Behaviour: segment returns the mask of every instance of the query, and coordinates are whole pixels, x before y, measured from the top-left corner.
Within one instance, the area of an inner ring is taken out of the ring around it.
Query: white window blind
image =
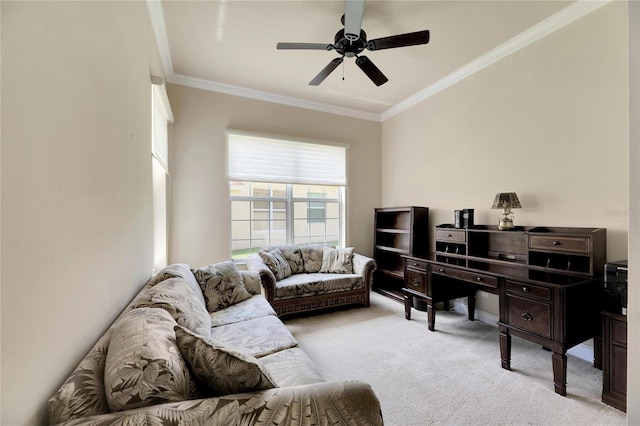
[[[153,90],[152,91],[152,115],[153,119],[152,128],[152,154],[160,163],[168,174],[169,169],[168,123],[173,121],[173,117],[164,85],[162,79],[158,77],[152,77]]]
[[[227,131],[228,153],[227,171],[229,180],[260,182],[293,183],[319,185],[327,185],[346,186],[346,146],[327,145],[316,143],[290,140],[233,131]]]

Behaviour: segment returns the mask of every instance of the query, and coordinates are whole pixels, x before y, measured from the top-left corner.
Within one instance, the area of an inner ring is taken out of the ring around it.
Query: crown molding
[[[162,6],[162,2],[159,0],[147,0],[147,5],[153,30],[155,35],[157,48],[158,48],[163,68],[166,76],[173,75],[173,69],[171,56]]]
[[[380,115],[373,113],[352,109],[296,98],[279,95],[267,92],[260,91],[197,78],[174,73],[167,79],[171,83],[199,89],[259,100],[269,102],[334,114],[371,121],[380,122]]]
[[[490,51],[439,80],[385,111],[381,115],[382,122],[419,103],[489,66],[575,21],[609,3],[614,0],[593,1],[589,0],[577,0],[577,1]]]
[[[615,0],[578,0],[560,11],[469,63],[379,114],[269,93],[174,73],[166,30],[161,1],[157,0],[147,0],[149,12],[166,78],[169,83],[237,96],[355,118],[378,122],[382,122],[421,102],[544,37]]]

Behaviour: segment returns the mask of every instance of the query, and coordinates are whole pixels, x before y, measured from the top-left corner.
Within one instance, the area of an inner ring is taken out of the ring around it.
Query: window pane
[[[339,203],[326,203],[326,217],[328,218],[335,219],[339,219],[340,215],[340,207]]]
[[[340,196],[340,187],[336,186],[328,186],[326,187],[325,188],[325,197],[327,198],[334,199],[338,199]]]
[[[303,220],[294,220],[294,236],[296,237],[300,236],[301,237],[305,236],[304,237],[308,236],[309,232],[309,225],[307,220],[305,219],[301,219]]]
[[[232,197],[237,196],[249,196],[251,184],[248,182],[243,182],[231,181],[230,184],[230,193]]]
[[[274,197],[286,197],[286,189],[287,185],[285,184],[270,184],[273,198]]]
[[[295,202],[294,205],[294,219],[305,219],[306,222],[308,212],[307,203],[308,202]]]
[[[320,236],[324,237],[325,233],[325,224],[326,223],[323,222],[319,223],[310,223],[310,235],[315,236]]]
[[[339,235],[340,231],[340,224],[338,219],[328,219],[326,222],[326,231],[327,235]]]
[[[251,236],[251,230],[249,221],[232,221],[232,233],[234,240],[249,240]]]
[[[242,259],[246,258],[249,254],[253,252],[257,252],[257,248],[252,250],[250,244],[251,242],[247,240],[238,240],[236,241],[232,241],[232,259]]]
[[[268,197],[270,194],[269,183],[258,182],[255,182],[251,183],[251,196],[256,197]]]
[[[308,185],[294,184],[292,187],[293,197],[298,198],[306,198],[308,197],[309,187]]]
[[[251,221],[252,238],[256,239],[261,238],[268,238],[269,228],[270,230],[270,225],[269,221]]]
[[[293,185],[266,183],[229,182],[231,194],[231,223],[232,255],[233,259],[244,259],[250,254],[267,245],[304,244],[308,243],[339,245],[342,230],[340,214],[343,207],[341,202],[324,202],[327,195],[340,200],[340,187],[304,185]],[[233,197],[246,197],[248,200],[238,200]],[[289,213],[289,208],[293,210],[292,214]],[[290,236],[288,230],[293,231]],[[294,202],[295,197],[299,198]]]
[[[246,201],[232,201],[231,206],[231,220],[247,220],[251,218],[250,202]]]

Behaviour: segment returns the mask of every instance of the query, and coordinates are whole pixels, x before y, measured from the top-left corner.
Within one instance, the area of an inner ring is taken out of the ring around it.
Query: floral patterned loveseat
[[[247,268],[251,271],[258,272],[267,299],[279,317],[294,313],[344,305],[359,304],[369,307],[370,303],[370,293],[376,264],[374,259],[355,253],[353,247],[339,248],[325,245],[309,244],[307,245],[282,245],[265,247],[247,258]]]
[[[304,425],[321,424],[344,425],[383,425],[379,400],[368,384],[354,381],[325,382],[308,356],[299,348],[296,340],[278,318],[262,294],[258,274],[239,270],[229,261],[193,270],[186,264],[170,265],[151,279],[98,341],[48,402],[50,424],[79,425]]]

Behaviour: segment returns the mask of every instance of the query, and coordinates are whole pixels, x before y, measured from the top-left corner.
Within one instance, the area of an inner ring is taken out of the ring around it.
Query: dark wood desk
[[[593,271],[604,270],[605,230],[582,228],[533,228],[514,231],[499,231],[493,227],[482,226],[471,230],[461,230],[444,227],[436,227],[436,251],[424,257],[405,256],[405,285],[403,292],[405,303],[405,317],[410,320],[413,297],[426,301],[429,331],[435,329],[435,303],[461,297],[468,297],[469,319],[474,320],[476,290],[481,290],[499,295],[499,336],[502,367],[510,370],[512,335],[540,344],[551,351],[556,394],[566,395],[566,351],[576,345],[599,335],[601,330],[600,315],[603,286],[601,276],[592,275]],[[594,347],[595,364],[599,364],[600,351]],[[437,243],[452,240],[446,244]]]

